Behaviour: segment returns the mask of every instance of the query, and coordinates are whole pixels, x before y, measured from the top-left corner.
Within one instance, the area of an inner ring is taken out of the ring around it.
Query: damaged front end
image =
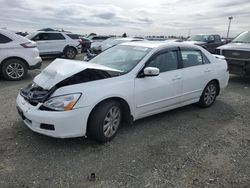
[[[42,103],[48,99],[51,94],[55,91],[55,88],[49,89],[51,90],[46,90],[34,83],[31,83],[26,87],[20,90],[20,95],[28,102],[32,105],[35,106],[39,103]]]
[[[95,69],[86,69],[69,77],[61,81],[49,89],[45,89],[37,84],[35,83],[30,84],[26,87],[22,89],[21,89],[20,93],[23,98],[32,105],[35,106],[39,103],[44,103],[57,89],[65,86],[78,84],[88,82],[104,79],[105,79],[121,75],[121,73],[120,72],[112,71],[107,71]]]

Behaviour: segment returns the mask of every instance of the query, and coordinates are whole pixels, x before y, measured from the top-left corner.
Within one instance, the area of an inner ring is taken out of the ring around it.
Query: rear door
[[[199,50],[193,49],[181,49],[181,54],[183,66],[182,72],[183,80],[183,87],[182,91],[183,95],[181,99],[182,102],[186,102],[199,99],[201,95],[203,90],[209,81],[211,80],[213,72],[213,68],[211,64],[204,54]]]
[[[59,53],[63,52],[63,50],[66,45],[66,40],[62,33],[48,33],[48,41],[50,44],[51,49],[53,49],[50,51],[54,52]]]
[[[52,54],[57,54],[62,52],[64,47],[65,47],[65,41],[66,41],[64,36],[60,33],[50,33],[46,32],[44,33],[40,33],[33,38],[32,40],[36,41],[37,45],[38,48],[41,55]]]
[[[159,68],[160,72],[159,76],[151,77],[139,77],[135,79],[135,91],[136,117],[138,118],[142,117],[159,112],[163,111],[168,107],[174,106],[180,102],[180,98],[182,89],[182,78],[181,69],[179,69],[178,58],[178,50],[172,50],[168,51],[164,51],[156,54],[146,63],[146,67],[155,67]]]

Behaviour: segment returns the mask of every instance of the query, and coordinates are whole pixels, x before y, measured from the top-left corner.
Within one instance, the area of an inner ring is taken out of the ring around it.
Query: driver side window
[[[48,40],[48,34],[46,33],[41,33],[37,35],[31,40],[35,41]]]
[[[148,67],[155,67],[159,69],[161,71],[159,72],[164,72],[178,69],[178,64],[177,51],[167,51],[169,52],[165,52],[158,55],[152,60],[150,62],[147,66]]]

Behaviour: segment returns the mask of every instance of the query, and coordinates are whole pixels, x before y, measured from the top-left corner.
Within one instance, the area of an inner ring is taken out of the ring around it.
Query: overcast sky
[[[218,33],[224,36],[226,35],[228,24],[228,16],[233,16],[231,31],[231,37],[245,30],[250,30],[250,0],[123,0],[39,0],[0,0],[0,28],[5,27],[13,30],[28,31],[33,31],[42,28],[48,27],[57,28],[61,28],[82,34],[93,32],[100,34],[121,34],[125,32],[130,35],[180,35],[187,36],[190,32],[191,34],[202,33]]]

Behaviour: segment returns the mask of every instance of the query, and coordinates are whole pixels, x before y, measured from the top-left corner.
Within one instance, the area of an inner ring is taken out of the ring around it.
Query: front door
[[[160,72],[159,76],[151,77],[140,77],[135,79],[135,105],[136,118],[140,118],[146,116],[162,111],[167,108],[175,105],[179,103],[181,94],[182,84],[182,75],[178,65],[177,50],[167,51],[160,53],[156,55],[147,63],[146,67],[154,67],[159,68]]]

